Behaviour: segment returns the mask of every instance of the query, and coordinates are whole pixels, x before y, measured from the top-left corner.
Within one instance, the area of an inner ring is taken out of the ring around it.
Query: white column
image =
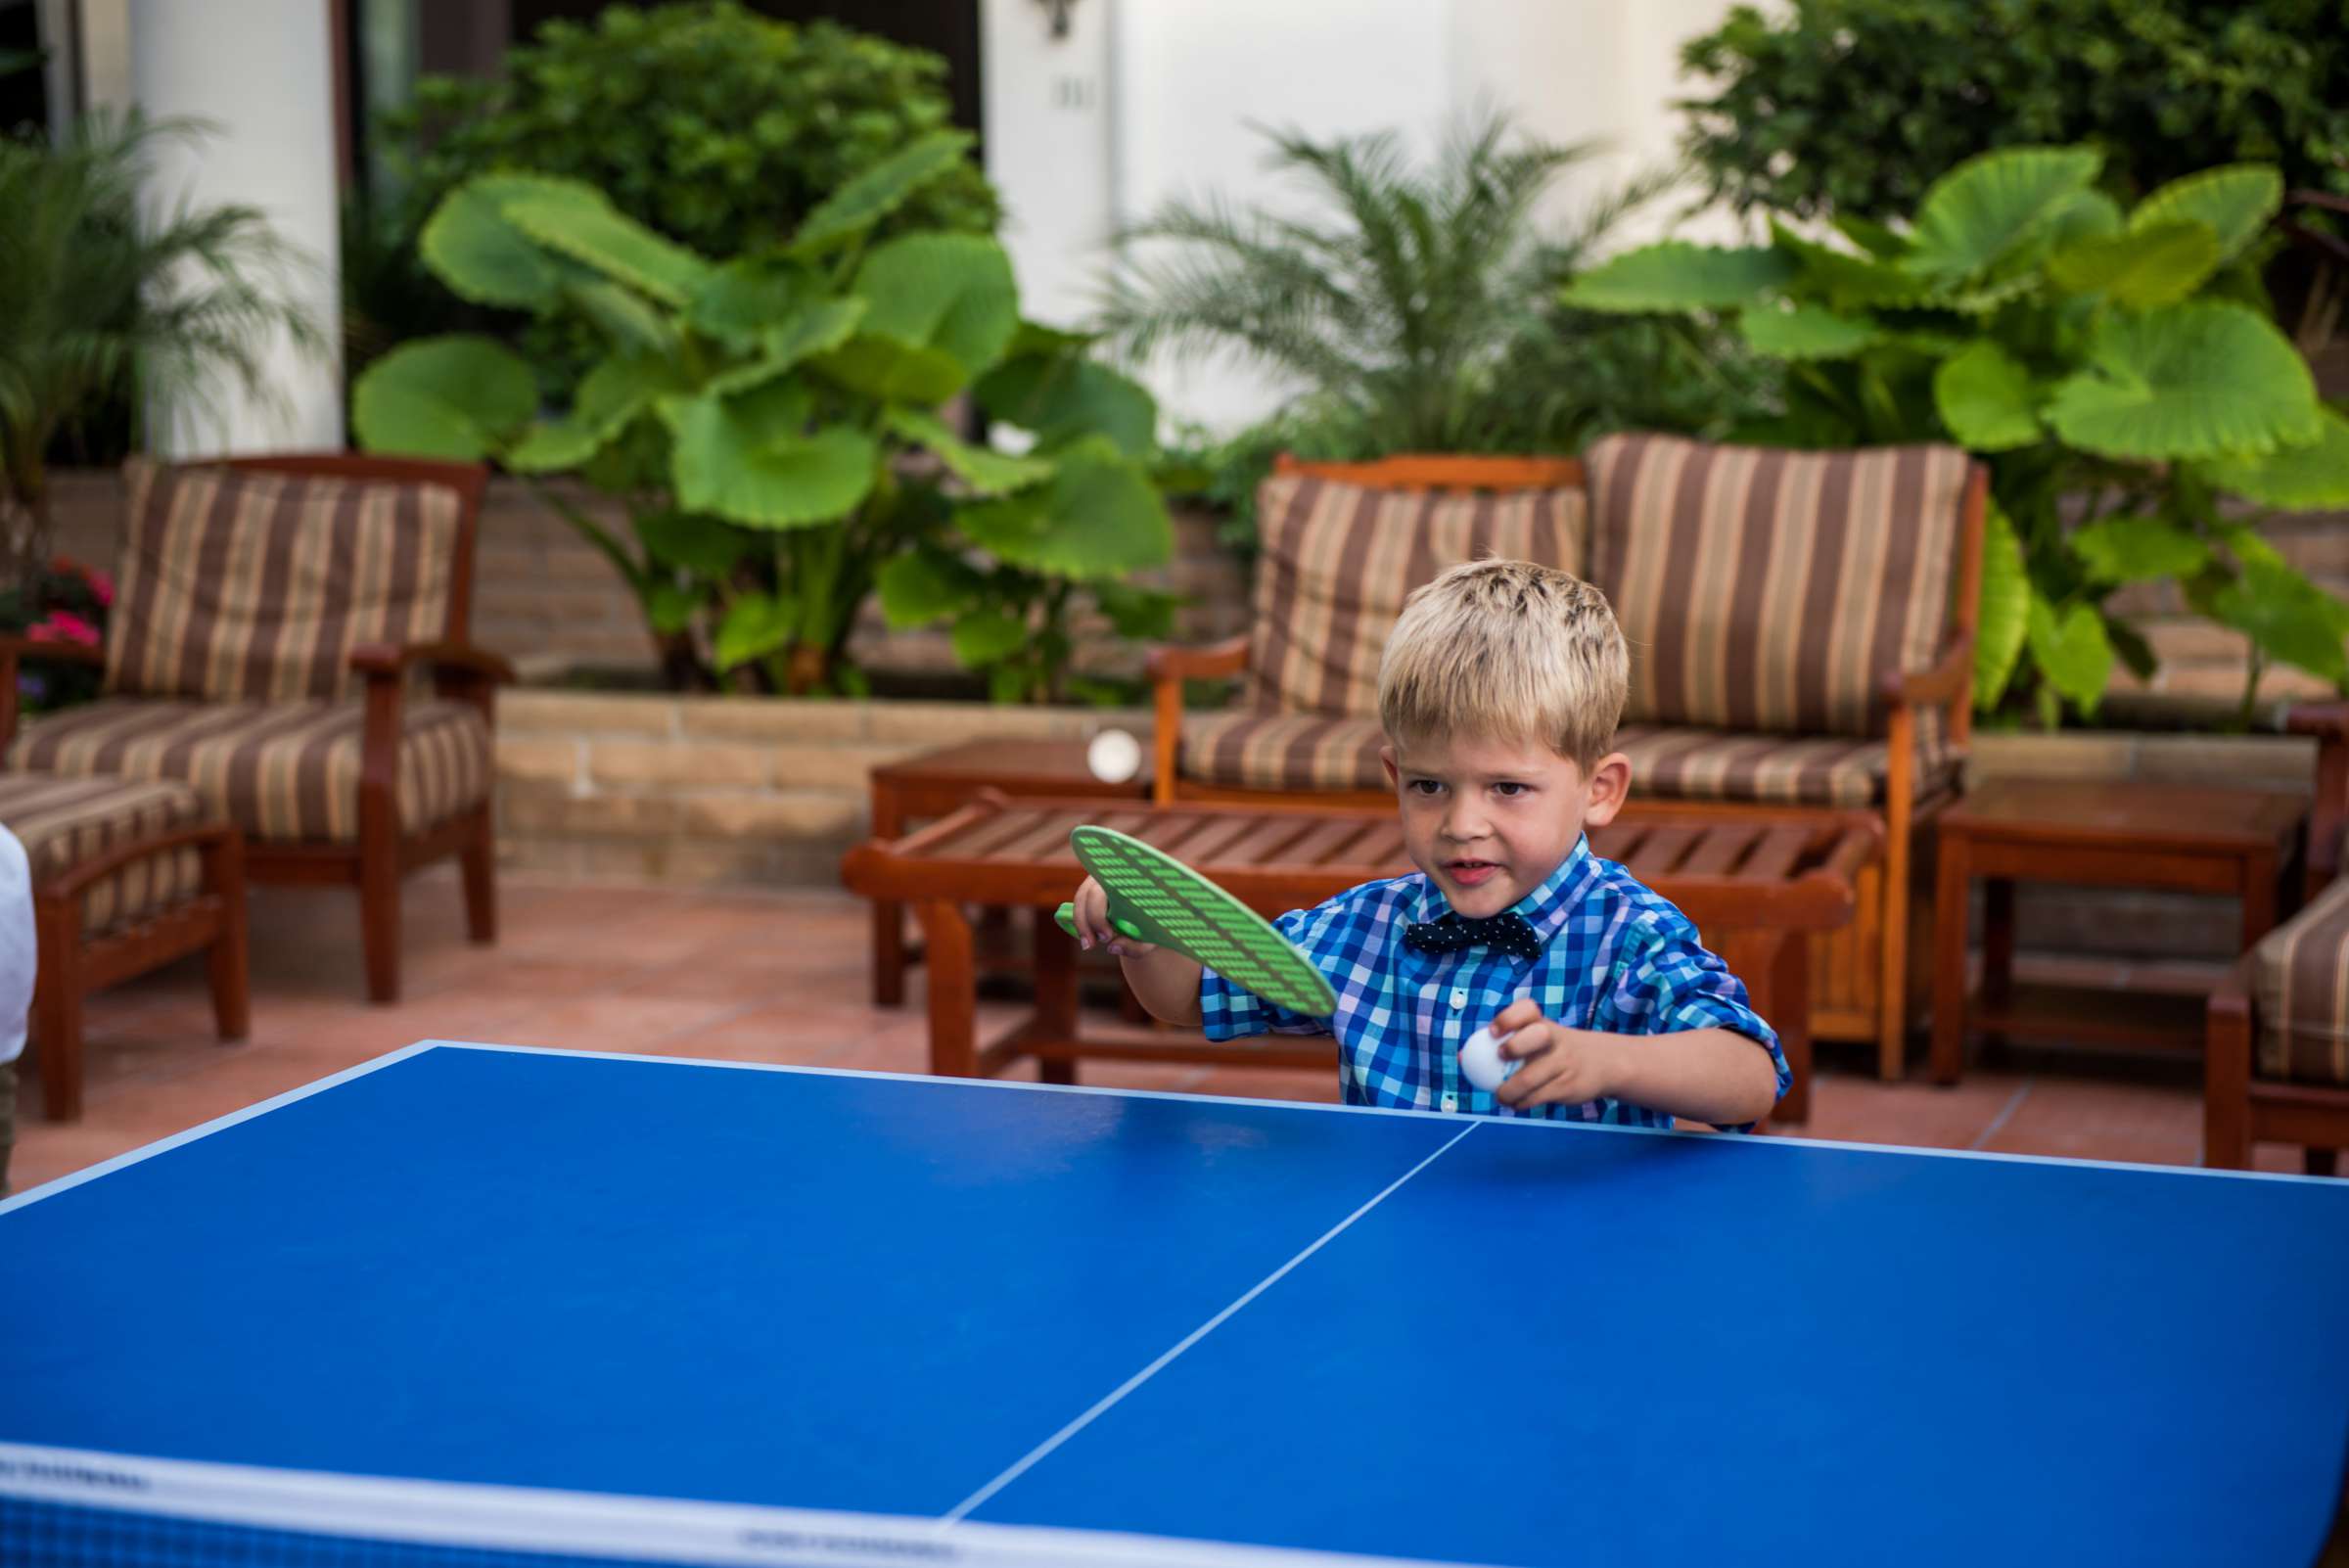
[[[340,350],[338,189],[328,6],[321,0],[128,0],[131,77],[137,103],[150,118],[192,117],[211,123],[202,141],[167,147],[158,161],[148,196],[158,209],[238,204],[258,208],[280,238],[302,253],[289,289],[316,323],[326,346],[305,355],[281,339],[264,349],[269,397],[251,398],[231,376],[153,415],[154,445],[174,456],[296,449],[339,449],[345,440]]]

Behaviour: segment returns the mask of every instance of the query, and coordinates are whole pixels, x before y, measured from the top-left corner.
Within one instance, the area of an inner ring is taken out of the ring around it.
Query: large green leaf
[[[688,510],[711,513],[742,524],[772,528],[800,527],[835,521],[852,511],[872,489],[879,453],[877,443],[866,434],[846,426],[827,427],[806,435],[776,431],[776,414],[756,395],[732,399],[705,395],[662,398],[658,408],[672,432],[672,470],[678,503]]]
[[[2320,408],[2307,363],[2271,322],[2236,304],[2191,301],[2139,314],[2107,314],[2098,320],[2088,350],[2089,366],[2057,386],[2045,415],[2063,439],[2086,450],[2114,457],[2160,460],[2263,454],[2283,446],[2312,442],[2322,435]]]
[[[2242,561],[2238,576],[2207,596],[2202,607],[2218,621],[2247,634],[2266,655],[2298,667],[2338,685],[2349,682],[2349,659],[2344,656],[2344,626],[2349,623],[2349,609],[2280,559],[2256,557]]]
[[[1024,355],[1006,360],[983,377],[973,390],[975,401],[990,417],[1029,431],[1049,446],[1091,435],[1103,436],[1128,456],[1140,458],[1156,446],[1157,405],[1149,391],[1110,367],[1073,353]]]
[[[644,354],[615,354],[600,361],[583,377],[571,413],[560,420],[538,423],[505,458],[507,465],[520,473],[549,472],[580,466],[645,410],[659,393],[679,390],[673,368],[662,357]]]
[[[983,607],[965,613],[956,620],[950,634],[950,643],[957,658],[966,668],[980,669],[1003,659],[1020,649],[1029,640],[1029,628],[1025,619],[1001,609]]]
[[[853,331],[863,311],[863,302],[853,299],[811,300],[798,307],[784,320],[763,330],[759,339],[759,356],[711,380],[710,388],[720,392],[745,392],[782,375],[814,356],[843,346]]]
[[[984,585],[982,575],[957,555],[927,544],[894,557],[877,574],[877,584],[887,623],[896,630],[919,627],[963,613],[976,603]]]
[[[2005,513],[1993,498],[1987,510],[1975,648],[1975,702],[1979,709],[1992,710],[2002,701],[2026,639],[2031,593],[2027,568],[2019,539]]]
[[[975,235],[927,233],[906,236],[879,247],[867,256],[856,274],[854,292],[864,302],[863,331],[935,349],[950,354],[974,377],[998,359],[1019,325],[1017,289],[1009,257],[993,239]]]
[[[681,308],[708,283],[713,268],[704,258],[670,241],[606,204],[586,205],[574,200],[524,196],[509,199],[502,205],[506,217],[530,238],[663,303]]]
[[[1764,303],[1742,311],[1739,318],[1739,328],[1747,343],[1761,353],[1796,360],[1844,358],[1882,340],[1881,328],[1866,316],[1842,315],[1821,305],[1806,303],[1782,310]]]
[[[678,335],[673,318],[633,291],[604,279],[590,278],[569,283],[562,292],[566,300],[603,335],[609,345],[621,352],[673,354],[677,348]]]
[[[2211,553],[2207,542],[2196,533],[2158,517],[2121,516],[2108,518],[2079,530],[2070,535],[2071,549],[2099,581],[2115,584],[2191,576],[2209,565]]]
[[[943,350],[876,334],[858,333],[837,348],[812,360],[813,368],[846,388],[884,402],[907,402],[933,407],[949,399],[969,383],[969,372],[960,360]]]
[[[817,254],[857,237],[890,213],[920,189],[960,163],[973,138],[961,131],[941,131],[914,142],[845,182],[808,214],[792,241],[791,250],[804,254]]]
[[[2217,486],[2258,504],[2292,510],[2305,510],[2349,506],[2349,421],[2338,409],[2325,408],[2320,413],[2320,437],[2314,441],[2280,448],[2264,456],[2211,460],[2196,466],[2201,477]]]
[[[2029,369],[1990,339],[1982,338],[1943,362],[1936,371],[1933,383],[1936,409],[1954,440],[1976,452],[1996,452],[2034,444],[2044,434],[2036,410],[2037,396]]]
[[[1011,497],[961,509],[956,518],[965,535],[1002,561],[1036,571],[1079,579],[1113,577],[1129,571],[1162,565],[1173,556],[1173,528],[1162,500],[1141,467],[1122,456],[1106,438],[1090,436],[1058,453],[1055,473],[1048,483]]]
[[[441,199],[420,234],[419,251],[432,271],[461,299],[484,304],[545,311],[559,303],[565,284],[590,276],[574,262],[545,249],[508,219],[504,210],[507,203],[521,201],[590,208],[604,203],[600,192],[581,182],[520,174],[490,174],[471,179]]]
[[[1871,254],[1857,254],[1806,239],[1773,217],[1771,227],[1774,251],[1798,265],[1798,279],[1793,292],[1806,297],[1822,298],[1835,310],[1849,312],[1871,308],[1916,306],[1936,301],[1942,292],[1935,283],[1912,274],[1894,261]]]
[[[1564,302],[1580,308],[1617,312],[1657,312],[1740,307],[1755,303],[1760,297],[1792,281],[1799,269],[1794,259],[1772,248],[1721,249],[1666,240],[1616,256],[1569,281],[1563,292]]]
[[[658,562],[685,569],[706,577],[723,578],[754,550],[761,547],[762,537],[715,518],[670,510],[636,514],[630,518],[632,528],[651,556]]]
[[[789,319],[809,301],[827,294],[821,276],[808,265],[765,257],[743,257],[714,266],[684,310],[687,322],[695,331],[741,350],[754,348],[768,329]]]
[[[370,451],[473,462],[497,453],[537,410],[537,390],[529,366],[499,343],[475,336],[449,336],[408,342],[376,360],[360,376],[353,389],[352,425],[361,446]]]
[[[1054,468],[1049,459],[1001,453],[965,442],[934,415],[908,408],[892,408],[884,417],[883,426],[901,438],[929,450],[980,496],[1009,494],[1049,478]]]
[[[2059,611],[2035,591],[2031,595],[2027,621],[2028,642],[2036,668],[2049,686],[2086,713],[2094,713],[2109,682],[2114,656],[2101,616],[2092,603],[2074,602]]]
[[[2101,155],[2088,148],[2009,147],[1971,157],[1931,184],[1919,203],[1913,236],[1914,247],[1900,264],[1916,275],[1950,283],[1976,277],[2047,234],[2048,227],[2067,207],[2068,199],[2092,186],[2101,166]]]
[[[2220,241],[2212,229],[2198,219],[2183,218],[2138,227],[2119,235],[2076,242],[2050,256],[2046,273],[2060,288],[2072,294],[2102,295],[2129,308],[2142,309],[2186,300],[2199,290],[2221,263]]]
[[[1180,595],[1111,581],[1100,581],[1091,586],[1095,603],[1121,637],[1138,641],[1162,641],[1174,635],[1176,612],[1185,601]]]
[[[2207,169],[2171,181],[2149,194],[2128,217],[2133,232],[2180,219],[2198,220],[2215,232],[2221,264],[2234,260],[2280,211],[2283,190],[2282,176],[2272,164],[2240,163]]]
[[[781,650],[791,642],[798,628],[798,607],[793,601],[760,593],[748,593],[731,603],[717,629],[712,654],[718,670],[724,671]]]

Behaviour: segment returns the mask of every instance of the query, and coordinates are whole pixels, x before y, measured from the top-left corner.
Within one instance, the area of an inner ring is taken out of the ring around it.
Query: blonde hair
[[[1490,558],[1454,566],[1410,594],[1384,650],[1379,670],[1379,713],[1388,737],[1395,742],[1463,738],[1538,741],[1589,770],[1609,751],[1628,697],[1629,655],[1625,640],[1603,594],[1568,572],[1525,561]]]

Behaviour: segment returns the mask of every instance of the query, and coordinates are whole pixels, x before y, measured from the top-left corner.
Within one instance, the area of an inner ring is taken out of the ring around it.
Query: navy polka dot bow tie
[[[1450,911],[1433,922],[1406,924],[1403,938],[1405,947],[1428,952],[1455,952],[1478,945],[1533,962],[1540,957],[1543,945],[1530,923],[1513,909],[1488,918],[1466,918]]]

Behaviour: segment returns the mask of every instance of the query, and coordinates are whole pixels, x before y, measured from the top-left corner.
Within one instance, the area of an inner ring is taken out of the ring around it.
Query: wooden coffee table
[[[2201,1048],[2203,997],[2013,984],[2013,883],[2030,880],[2232,896],[2241,899],[2241,947],[2246,950],[2278,923],[2281,872],[2293,861],[2309,805],[2305,794],[2126,781],[2013,780],[1989,783],[1950,807],[1938,819],[1932,1074],[1937,1084],[1956,1084],[1961,1075],[1967,1032],[2085,1046],[2190,1052]],[[1984,960],[1980,992],[1969,1001],[1966,984],[1968,885],[1976,878],[1985,882]]]
[[[1084,875],[1069,848],[1069,830],[1087,821],[1133,835],[1183,860],[1267,916],[1318,902],[1350,887],[1411,869],[1393,815],[1205,806],[1128,810],[1080,800],[1016,802],[991,796],[894,843],[877,839],[849,852],[843,880],[862,897],[913,904],[928,944],[931,1067],[934,1074],[990,1077],[1020,1057],[1035,1057],[1045,1082],[1074,1083],[1076,1062],[1084,1057],[1294,1067],[1335,1065],[1329,1041],[1279,1037],[1222,1043],[1196,1038],[1086,1039],[1079,1037],[1074,942],[1048,917],[1035,920],[1035,1015],[984,1046],[977,1038],[973,935],[965,904],[1057,907]],[[1853,876],[1880,853],[1880,829],[1865,819],[1782,823],[1650,815],[1592,833],[1594,850],[1623,863],[1695,921],[1707,945],[1748,985],[1756,1010],[1778,1027],[1795,1082],[1773,1118],[1793,1123],[1806,1117],[1811,1064],[1808,1019],[1808,936],[1847,924],[1854,911]]]
[[[1010,798],[1037,797],[1128,803],[1147,801],[1151,789],[1146,770],[1123,784],[1108,784],[1094,777],[1086,762],[1086,741],[1077,740],[981,739],[873,768],[870,774],[870,831],[876,839],[897,839],[912,824],[942,817],[970,803],[984,789]],[[902,904],[893,900],[874,901],[871,974],[874,1004],[895,1007],[903,1002],[905,972],[914,955],[905,943]],[[1147,732],[1137,735],[1145,760],[1150,752]]]

